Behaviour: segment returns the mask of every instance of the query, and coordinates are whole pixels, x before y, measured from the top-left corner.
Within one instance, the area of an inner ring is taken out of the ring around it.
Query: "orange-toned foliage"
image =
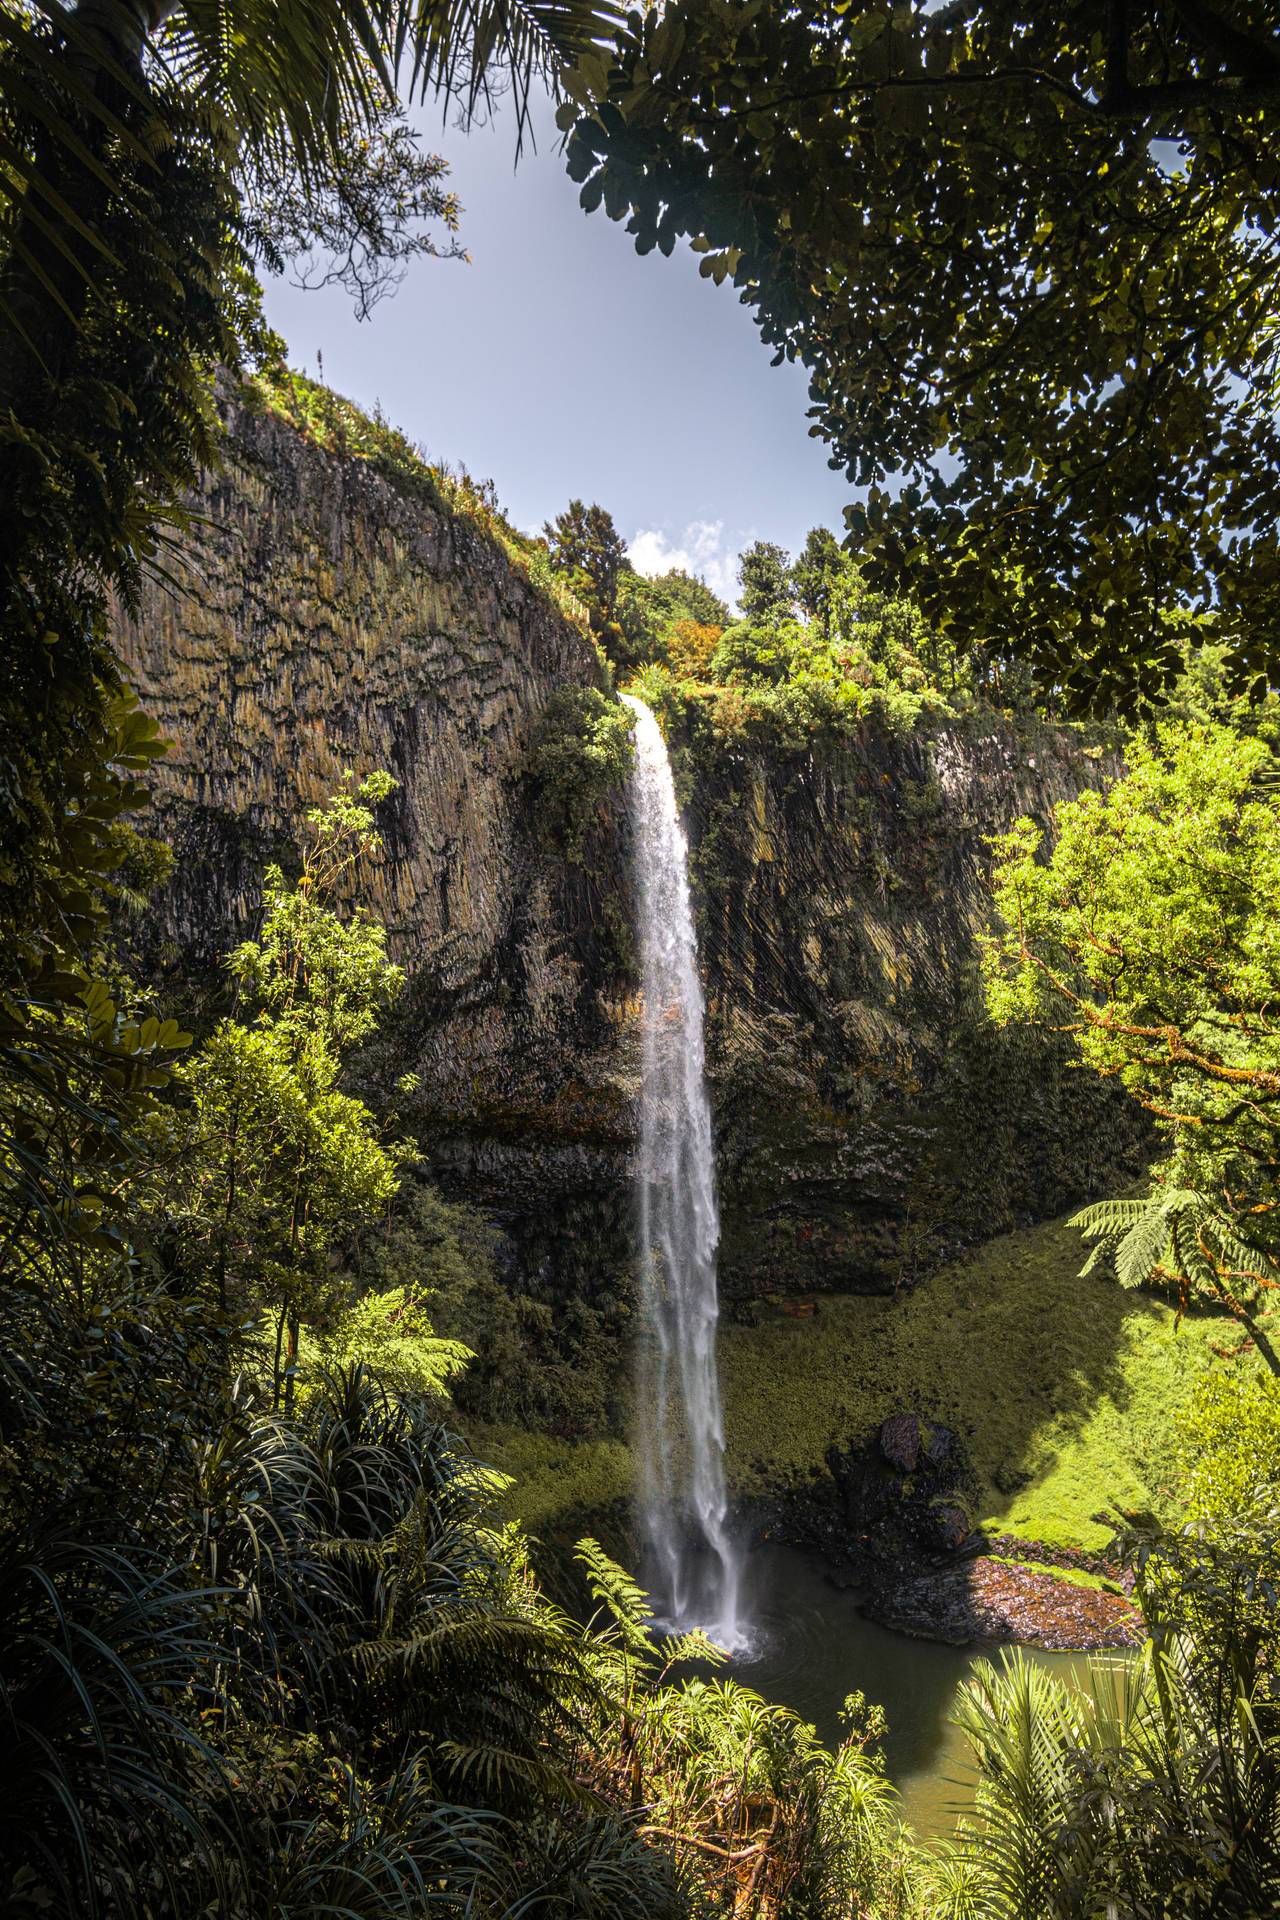
[[[711,659],[724,629],[716,625],[704,625],[687,618],[676,623],[665,636],[665,643],[669,654],[672,671],[680,678],[706,679]]]

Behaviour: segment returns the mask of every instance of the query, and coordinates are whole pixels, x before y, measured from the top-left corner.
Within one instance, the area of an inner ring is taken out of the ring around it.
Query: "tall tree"
[[[664,574],[651,576],[632,574],[625,580],[625,591],[642,600],[653,621],[658,639],[676,621],[693,621],[700,624],[724,626],[729,620],[728,608],[701,576],[691,575],[683,569],[671,568]]]
[[[776,354],[809,367],[814,425],[861,494],[847,518],[877,585],[909,588],[928,617],[962,643],[1007,640],[1079,704],[1148,697],[1179,671],[1179,647],[1165,615],[1175,605],[1211,613],[1236,688],[1280,671],[1274,607],[1280,580],[1280,436],[1271,399],[1280,236],[1275,215],[1280,47],[1274,12],[1224,0],[1087,0],[1065,11],[1014,7],[1003,0],[791,6],[680,1],[631,18],[609,67],[583,71],[568,157],[585,205],[627,220],[642,253],[689,237],[712,278],[732,277]]]
[[[627,569],[621,576],[615,615],[626,646],[625,665],[666,661],[681,670],[698,673],[705,664],[714,645],[707,636],[718,633],[728,621],[728,610],[702,578],[674,568],[662,575],[646,576]]]
[[[818,527],[810,530],[804,548],[792,568],[792,578],[798,603],[808,619],[820,623],[825,638],[830,638],[833,584],[847,564],[847,558],[829,528]]]
[[[588,507],[580,500],[572,500],[566,510],[542,528],[554,568],[577,576],[597,633],[602,633],[613,621],[621,576],[628,568],[627,549],[608,512],[595,503]]]
[[[753,624],[768,625],[791,617],[794,609],[794,591],[789,569],[789,555],[774,543],[756,541],[739,558],[738,579],[741,588],[740,601],[743,618]]]
[[[1280,1283],[1280,1020],[1280,947],[1274,907],[1280,887],[1280,807],[1270,746],[1227,727],[1167,726],[1154,746],[1138,740],[1128,750],[1129,771],[1105,796],[1092,792],[1056,808],[1056,844],[1044,858],[1041,830],[1025,818],[997,843],[995,897],[1004,928],[987,942],[988,1003],[997,1020],[1023,1019],[1072,1033],[1088,1066],[1119,1078],[1152,1115],[1170,1147],[1147,1200],[1104,1201],[1078,1218],[1114,1258],[1125,1284],[1141,1284],[1154,1273],[1223,1303],[1244,1322],[1271,1369],[1280,1374],[1280,1357],[1261,1322]]]
[[[167,1206],[179,1202],[209,1270],[217,1274],[220,1298],[237,1309],[242,1325],[268,1315],[274,1328],[273,1398],[290,1400],[301,1324],[331,1324],[343,1297],[330,1263],[342,1240],[391,1204],[407,1149],[382,1142],[373,1113],[340,1086],[347,1055],[370,1034],[403,985],[403,974],[385,958],[385,930],[360,909],[344,921],[334,904],[359,863],[382,852],[373,812],[396,785],[386,773],[370,775],[352,791],[349,777],[329,802],[310,811],[300,878],[289,887],[279,867],[271,865],[264,876],[262,933],[235,950],[228,963],[257,1016],[224,1019],[176,1076],[190,1101],[189,1123],[162,1169],[159,1187]]]

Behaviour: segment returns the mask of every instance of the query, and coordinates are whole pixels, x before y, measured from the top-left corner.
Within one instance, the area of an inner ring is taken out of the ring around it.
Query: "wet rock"
[[[1136,1647],[1146,1635],[1140,1611],[1126,1598],[1070,1583],[1061,1578],[993,1558],[981,1558],[963,1567],[931,1572],[913,1580],[896,1578],[871,1591],[864,1609],[870,1617],[901,1632],[957,1644],[1015,1642],[1061,1651]]]
[[[863,1540],[885,1524],[898,1501],[899,1486],[886,1471],[873,1440],[860,1446],[855,1443],[844,1449],[834,1446],[827,1451],[826,1463],[835,1486],[837,1502],[847,1528],[856,1539]]]
[[[900,1472],[911,1475],[915,1470],[919,1459],[921,1438],[919,1417],[913,1414],[899,1413],[885,1420],[881,1427],[879,1441],[881,1454],[886,1462]]]
[[[969,1518],[964,1508],[957,1503],[947,1502],[932,1506],[930,1516],[931,1528],[938,1546],[946,1551],[955,1551],[965,1542],[970,1530]]]
[[[904,1558],[930,1564],[939,1553],[952,1554],[973,1533],[969,1516],[977,1487],[962,1439],[941,1423],[904,1412],[893,1415],[861,1438],[828,1450],[826,1460],[847,1549],[862,1562],[896,1562]]]

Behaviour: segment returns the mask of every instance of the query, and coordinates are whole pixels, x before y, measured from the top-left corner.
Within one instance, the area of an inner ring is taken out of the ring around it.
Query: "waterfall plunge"
[[[675,1628],[699,1626],[731,1652],[740,1645],[737,1560],[727,1536],[722,1423],[716,1359],[718,1210],[715,1196],[711,1117],[704,1075],[704,1006],[689,893],[686,838],[680,824],[666,745],[653,713],[639,700],[623,695],[635,718],[636,765],[632,778],[644,1004],[640,1158],[638,1172],[643,1327],[638,1368],[637,1441],[641,1464],[640,1501],[657,1603]]]

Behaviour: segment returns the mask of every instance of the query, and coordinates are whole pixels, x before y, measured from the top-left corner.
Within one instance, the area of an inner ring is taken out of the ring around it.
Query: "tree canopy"
[[[789,617],[794,609],[794,593],[788,554],[775,544],[758,540],[739,557],[738,578],[741,589],[740,599],[744,620],[766,624]]]
[[[620,578],[628,564],[626,546],[615,526],[611,515],[596,503],[589,507],[576,498],[554,521],[545,524],[543,530],[553,567],[580,578],[579,584],[590,609],[593,627],[601,633],[613,620]]]
[[[1274,909],[1280,889],[1280,840],[1270,747],[1224,726],[1199,727],[1166,726],[1155,744],[1135,740],[1128,753],[1129,771],[1104,795],[1090,791],[1056,809],[1056,843],[1043,859],[1041,830],[1025,819],[997,843],[996,903],[1005,926],[987,948],[988,1001],[997,1019],[1040,1021],[1075,1034],[1084,1061],[1100,1073],[1117,1075],[1153,1116],[1171,1148],[1147,1200],[1099,1203],[1079,1219],[1115,1255],[1121,1279],[1138,1285],[1157,1272],[1227,1303],[1246,1324],[1275,1371],[1280,1363],[1257,1320],[1268,1295],[1280,1285],[1280,1241],[1276,1219],[1280,1148],[1280,943]]]
[[[409,260],[422,256],[467,260],[467,255],[456,238],[461,210],[457,198],[441,185],[450,168],[441,156],[419,151],[419,138],[395,102],[376,105],[368,125],[355,124],[339,142],[323,177],[308,177],[294,156],[281,165],[274,156],[247,155],[241,170],[246,236],[253,254],[274,274],[292,269],[295,285],[307,289],[338,283],[351,296],[358,319],[366,319],[374,306],[403,280]],[[426,221],[441,221],[448,244],[422,228]]]
[[[961,643],[1008,642],[1079,705],[1141,702],[1176,675],[1181,661],[1167,615],[1175,606],[1209,612],[1236,689],[1280,669],[1274,606],[1279,575],[1280,447],[1271,395],[1278,266],[1275,202],[1280,45],[1269,10],[1165,0],[1129,7],[1089,0],[1065,14],[982,0],[936,6],[678,2],[629,19],[611,62],[588,58],[561,117],[583,205],[626,220],[641,253],[690,239],[708,276],[733,279],[776,354],[809,367],[814,427],[860,494],[848,511],[850,532],[877,584],[911,591],[927,617]]]

